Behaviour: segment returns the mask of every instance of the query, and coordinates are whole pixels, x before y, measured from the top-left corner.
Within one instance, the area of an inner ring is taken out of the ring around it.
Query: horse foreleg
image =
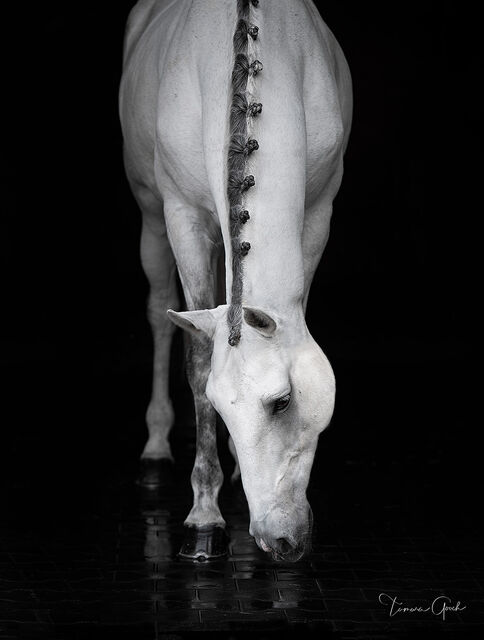
[[[196,454],[195,461],[191,476],[191,481],[194,498],[193,506],[185,522],[186,526],[200,528],[214,526],[225,527],[225,522],[221,514],[218,504],[218,494],[223,481],[223,475],[218,457],[216,435],[216,413],[205,393],[205,389],[210,371],[210,363],[212,348],[211,340],[205,336],[196,337],[192,335],[188,337],[190,343],[187,353],[187,374],[194,398],[196,418]]]
[[[210,339],[204,336],[189,335],[190,343],[187,352],[187,374],[194,398],[196,418],[196,456],[191,478],[193,493],[193,506],[185,522],[187,530],[180,553],[182,557],[193,559],[210,559],[225,555],[227,548],[227,538],[225,532],[225,523],[218,505],[218,494],[223,481],[223,475],[218,456],[216,437],[216,413],[205,393],[210,367],[212,344]]]
[[[206,395],[205,391],[211,367],[212,340],[201,332],[187,333],[187,376],[194,398],[196,421],[196,456],[191,478],[193,493],[193,506],[185,521],[187,529],[180,555],[189,558],[214,558],[226,553],[225,523],[218,505],[218,496],[223,480],[223,475],[218,456],[216,436],[216,412]],[[215,305],[217,286],[216,278],[219,247],[205,225],[200,222],[202,213],[187,206],[182,206],[177,203],[172,214],[168,207],[167,222],[170,239],[175,255],[185,295],[188,310],[212,309]]]
[[[161,202],[145,189],[138,189],[135,194],[143,214],[143,222],[141,238],[141,257],[142,265],[150,286],[148,305],[148,318],[152,329],[154,353],[152,395],[146,414],[146,420],[148,431],[148,438],[141,456],[141,471],[139,483],[145,486],[157,486],[163,483],[164,476],[173,459],[168,437],[174,421],[174,413],[169,394],[169,364],[171,343],[174,331],[174,327],[167,317],[167,308],[179,308],[176,279],[176,267],[174,257],[168,241]]]

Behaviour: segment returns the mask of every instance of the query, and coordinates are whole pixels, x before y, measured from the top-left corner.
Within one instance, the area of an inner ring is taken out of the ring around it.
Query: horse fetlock
[[[146,418],[149,436],[145,446],[141,457],[156,459],[166,458],[173,460],[171,449],[168,437],[174,421],[174,412],[170,402],[162,403],[162,405],[152,402],[148,408]]]
[[[198,528],[211,527],[209,526],[225,528],[226,524],[218,506],[217,499],[209,498],[205,495],[204,499],[194,500],[194,504],[184,523],[186,526]]]
[[[185,522],[186,525],[199,527],[208,525],[225,526],[225,522],[221,514],[218,504],[218,494],[223,482],[223,473],[217,458],[217,462],[202,460],[197,460],[191,475],[191,480],[194,498],[193,507]]]
[[[173,456],[171,451],[171,447],[167,439],[160,438],[156,437],[150,437],[146,443],[141,456],[142,460],[147,458],[156,460],[161,459],[168,459],[173,461]]]

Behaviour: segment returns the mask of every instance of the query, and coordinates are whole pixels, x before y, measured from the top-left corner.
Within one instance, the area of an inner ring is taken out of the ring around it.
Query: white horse
[[[194,504],[184,524],[188,527],[181,555],[210,558],[224,552],[221,538],[225,523],[217,502],[223,478],[216,447],[216,410],[225,422],[250,511],[250,532],[260,547],[277,559],[298,560],[310,544],[311,514],[306,492],[319,434],[331,421],[336,383],[329,362],[307,330],[305,312],[310,286],[328,238],[333,202],[342,180],[344,152],[350,131],[352,104],[350,75],[343,53],[310,0],[140,0],[129,15],[124,50],[124,71],[119,95],[127,177],[143,215],[141,259],[150,284],[149,313],[155,345],[153,391],[147,414],[149,437],[142,455],[148,477],[157,461],[173,460],[167,437],[175,419],[168,393],[169,351],[175,323],[189,333],[187,370],[196,408],[197,448],[192,478]],[[176,282],[178,270],[188,311],[179,312]],[[219,262],[225,263],[225,275],[219,279]]]

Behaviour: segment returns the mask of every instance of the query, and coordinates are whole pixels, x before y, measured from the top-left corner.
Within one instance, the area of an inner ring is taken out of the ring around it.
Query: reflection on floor
[[[64,445],[59,428],[55,442],[37,429],[14,434],[10,454],[3,467],[2,516],[0,527],[0,638],[84,639],[95,638],[172,639],[188,637],[225,638],[372,638],[445,637],[461,639],[482,636],[484,588],[482,577],[482,540],[471,521],[463,517],[472,511],[458,485],[458,497],[448,484],[441,490],[447,471],[445,453],[423,443],[416,458],[412,447],[389,450],[374,437],[365,444],[365,434],[353,446],[348,443],[348,432],[358,439],[358,425],[352,424],[349,411],[346,435],[341,420],[325,435],[316,460],[309,495],[315,518],[313,553],[296,564],[276,564],[258,549],[248,533],[247,505],[241,489],[225,483],[220,500],[231,538],[229,557],[213,563],[193,563],[177,559],[191,498],[189,475],[194,453],[192,424],[181,425],[174,435],[178,464],[173,484],[159,492],[135,486],[137,448],[131,443],[130,416],[113,415],[108,406],[95,425],[82,414],[68,438],[71,448],[77,442],[75,455],[61,456]],[[406,607],[428,607],[440,595],[458,610],[435,615],[430,612],[390,612],[389,599],[395,597]],[[114,399],[121,392],[99,384],[99,397]],[[222,461],[228,478],[230,458],[222,446]],[[139,397],[132,404],[143,407]],[[100,427],[107,424],[104,438]]]

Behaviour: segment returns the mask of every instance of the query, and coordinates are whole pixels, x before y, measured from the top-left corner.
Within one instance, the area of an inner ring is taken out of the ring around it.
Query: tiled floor
[[[424,448],[416,459],[411,448],[389,457],[388,452],[359,444],[349,451],[337,423],[327,435],[316,460],[309,494],[315,517],[314,552],[297,564],[276,564],[259,551],[248,533],[247,505],[240,488],[224,484],[221,501],[231,538],[229,557],[213,563],[192,563],[176,558],[183,534],[182,522],[190,506],[189,468],[193,457],[193,430],[188,422],[174,434],[178,464],[172,484],[161,492],[144,490],[135,485],[136,453],[128,433],[113,436],[114,430],[108,427],[96,454],[91,454],[92,442],[78,431],[79,447],[75,456],[59,456],[63,444],[54,446],[34,429],[13,437],[11,464],[3,475],[3,518],[0,530],[0,638],[79,639],[95,638],[172,639],[195,636],[205,638],[372,638],[481,638],[484,631],[484,595],[482,541],[468,503],[459,508],[454,495],[439,495],[440,484],[447,472],[444,459],[434,460]],[[399,612],[391,618],[388,607],[379,602],[382,593],[397,598],[406,606],[427,606],[442,594],[466,609],[447,612],[446,619],[428,612]],[[90,438],[107,418],[101,412],[98,423],[85,426]],[[227,472],[231,461],[222,446],[222,463]],[[102,458],[109,449],[115,452],[111,458]]]

